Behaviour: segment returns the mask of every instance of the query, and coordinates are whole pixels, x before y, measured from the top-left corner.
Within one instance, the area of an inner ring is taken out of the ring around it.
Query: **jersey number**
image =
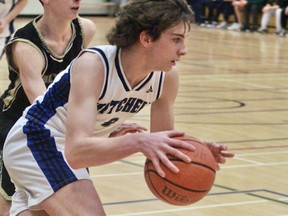
[[[118,118],[113,118],[108,121],[103,123],[102,125],[103,127],[107,127],[115,123],[120,119]]]

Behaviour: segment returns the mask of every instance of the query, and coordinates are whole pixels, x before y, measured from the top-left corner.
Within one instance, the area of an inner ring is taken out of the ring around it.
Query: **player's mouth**
[[[77,7],[78,6],[70,8],[75,11],[79,11],[80,7],[79,6]]]
[[[171,61],[174,66],[176,65],[176,61],[178,60],[173,60]]]

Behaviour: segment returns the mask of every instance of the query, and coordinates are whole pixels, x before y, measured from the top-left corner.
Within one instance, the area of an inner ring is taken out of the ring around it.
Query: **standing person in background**
[[[17,0],[19,1],[11,0],[7,0],[3,1],[0,1],[0,61],[4,53],[4,48],[5,46],[8,42],[11,36],[14,32],[14,19],[16,18],[26,5],[28,0]],[[0,210],[1,212],[1,207]]]
[[[158,174],[165,178],[165,174],[159,163],[162,163],[175,173],[180,171],[169,158],[169,154],[188,163],[192,160],[177,148],[195,151],[195,147],[189,143],[172,138],[185,134],[174,130],[174,116],[173,109],[179,86],[179,80],[176,64],[187,51],[185,41],[189,34],[193,17],[193,13],[185,0],[130,0],[120,9],[114,28],[108,33],[107,38],[111,45],[98,46],[83,50],[73,62],[57,76],[46,92],[24,111],[22,116],[12,128],[5,142],[4,151],[4,162],[17,188],[12,200],[11,216],[20,215],[29,215],[34,208],[34,215],[67,215],[104,216],[105,212],[101,201],[86,168],[112,163],[135,153],[140,152],[152,161]],[[125,121],[133,116],[147,105],[151,105],[150,120],[150,133],[136,133],[110,138],[109,134]],[[205,142],[215,157],[215,163],[225,163],[225,159],[235,155],[226,151],[227,146],[209,142]]]
[[[15,190],[14,186],[3,163],[2,152],[5,139],[10,129],[22,114],[23,110],[33,102],[39,95],[43,94],[48,86],[59,72],[66,68],[69,63],[77,56],[79,52],[89,44],[95,33],[95,24],[90,20],[78,17],[78,13],[80,8],[80,0],[44,0],[40,3],[44,6],[44,13],[17,31],[11,41],[7,44],[6,53],[8,65],[10,84],[7,89],[1,97],[0,104],[0,178],[0,215],[9,215],[9,211],[11,203],[11,197]],[[24,4],[23,0],[18,3]]]

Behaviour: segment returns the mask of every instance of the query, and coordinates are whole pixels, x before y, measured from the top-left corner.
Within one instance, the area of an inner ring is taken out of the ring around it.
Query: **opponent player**
[[[6,51],[7,60],[9,65],[9,71],[10,85],[1,97],[0,104],[0,195],[0,215],[8,215],[11,202],[11,197],[14,193],[15,189],[4,166],[2,158],[2,150],[6,136],[13,125],[22,114],[23,110],[33,102],[37,96],[41,95],[59,72],[65,69],[70,62],[78,55],[80,51],[88,45],[92,39],[95,33],[95,24],[90,20],[78,17],[80,2],[79,0],[56,0],[50,1],[46,0],[42,2],[44,7],[44,11],[43,15],[39,16],[22,28],[17,31],[11,41],[7,46]],[[15,7],[19,4],[23,5],[25,1],[21,0]]]
[[[17,0],[19,1],[11,0],[6,0],[4,1],[0,1],[0,59],[1,59],[4,53],[4,48],[10,39],[11,36],[14,32],[14,20],[19,14],[23,9],[27,3],[28,0]]]
[[[104,208],[85,167],[97,166],[113,162],[126,157],[137,152],[143,153],[147,158],[151,159],[157,171],[162,176],[166,176],[158,163],[163,162],[168,168],[177,173],[179,169],[167,158],[168,153],[190,163],[190,158],[174,147],[179,147],[194,151],[194,147],[190,144],[173,138],[185,134],[174,130],[173,111],[173,105],[178,89],[178,76],[175,66],[177,61],[187,52],[184,42],[189,34],[193,13],[185,0],[131,0],[120,10],[115,26],[108,35],[108,40],[112,45],[99,46],[83,50],[76,59],[64,71],[59,74],[43,96],[37,98],[33,105],[26,109],[21,117],[11,130],[5,143],[4,152],[4,161],[16,187],[16,191],[12,199],[11,215],[28,215],[32,209],[38,210],[37,214],[60,215],[105,215]],[[108,139],[109,134],[124,121],[140,111],[145,105],[151,105],[151,133],[135,133]],[[226,157],[233,157],[233,153],[225,152],[226,146],[213,143],[208,143],[217,163],[224,163]]]

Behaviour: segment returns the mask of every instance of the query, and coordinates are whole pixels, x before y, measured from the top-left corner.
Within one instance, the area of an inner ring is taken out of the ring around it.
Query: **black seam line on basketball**
[[[162,178],[156,171],[149,169],[145,171],[145,175],[148,175],[149,176],[149,180],[150,180],[150,176],[148,174],[148,172],[150,172],[154,173],[165,181],[168,182],[173,185],[188,191],[193,192],[200,193],[207,192],[211,189],[207,190],[196,190],[184,187],[180,185],[174,183],[165,178]],[[151,183],[153,186],[153,187],[155,186]]]
[[[152,182],[151,178],[149,174],[148,175],[146,170],[145,172],[145,177],[147,174],[148,178],[148,179],[150,183],[150,184],[153,188],[153,191],[158,194],[158,196],[162,197],[163,200],[166,200],[158,191],[155,187],[153,183]],[[156,175],[157,175],[161,178],[163,177],[160,177],[155,171]],[[154,172],[153,170],[152,172]]]
[[[244,193],[251,196],[260,198],[274,202],[282,204],[288,205],[288,203],[283,201],[278,200],[263,196],[252,193],[250,192],[252,191],[238,191],[235,189],[219,185],[216,184],[213,186],[218,187],[232,191],[234,191],[231,193]],[[272,192],[268,190],[262,189],[263,190],[259,190],[255,191],[258,192],[263,191],[268,193],[272,193]],[[284,194],[280,194],[276,193],[279,195],[280,195],[284,196]],[[229,192],[226,192],[226,194],[229,194]],[[285,197],[288,197],[288,194],[287,196],[285,195]]]

